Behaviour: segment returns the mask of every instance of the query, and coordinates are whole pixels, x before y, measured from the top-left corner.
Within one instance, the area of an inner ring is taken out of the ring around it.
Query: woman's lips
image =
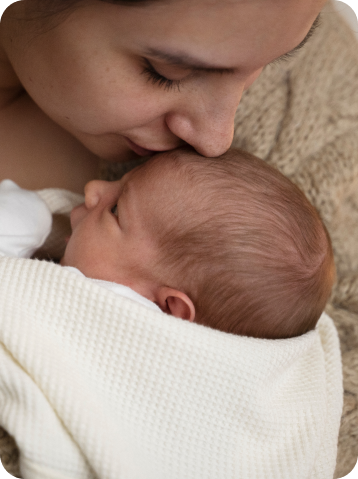
[[[130,140],[127,138],[125,138],[129,146],[134,152],[140,156],[146,156],[153,155],[158,152],[155,151],[146,149],[134,143]]]

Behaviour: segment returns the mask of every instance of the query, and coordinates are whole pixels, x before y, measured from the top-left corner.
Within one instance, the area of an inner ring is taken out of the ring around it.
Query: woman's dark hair
[[[109,3],[122,5],[127,6],[144,6],[147,4],[148,4],[160,1],[165,1],[163,0],[98,0],[104,3]]]
[[[37,32],[38,35],[54,27],[66,19],[66,18],[74,9],[78,8],[85,3],[85,0],[28,0],[26,8],[26,17],[23,19],[29,21],[34,20],[38,20],[42,21],[42,26]],[[116,4],[124,6],[145,6],[151,3],[160,1],[164,2],[170,0],[98,0],[98,2]]]
[[[63,12],[64,11],[81,3],[84,0],[36,0],[37,5],[39,9],[43,10],[44,13],[49,12],[49,15]],[[151,3],[159,0],[97,0],[104,3],[109,3],[123,5],[128,6],[143,5]]]
[[[131,6],[132,5],[146,4],[151,3],[154,1],[159,1],[157,0],[99,0],[106,3],[111,3],[125,5]]]

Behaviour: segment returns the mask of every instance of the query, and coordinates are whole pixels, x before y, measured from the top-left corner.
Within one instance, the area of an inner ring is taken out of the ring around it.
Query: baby
[[[85,202],[72,210],[71,217],[72,232],[60,264],[108,286],[124,285],[127,290],[137,292],[137,299],[172,315],[230,333],[272,339],[298,336],[314,328],[329,298],[335,274],[332,249],[329,236],[317,212],[297,187],[280,173],[252,155],[239,150],[231,150],[218,158],[203,158],[188,147],[157,155],[128,173],[120,181],[110,182],[96,180],[88,183],[85,189]]]

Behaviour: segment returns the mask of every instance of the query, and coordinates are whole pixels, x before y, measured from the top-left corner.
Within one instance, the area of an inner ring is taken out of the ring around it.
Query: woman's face
[[[97,0],[84,0],[68,16],[52,28],[39,33],[31,22],[25,22],[8,48],[9,56],[22,83],[30,95],[46,114],[81,141],[90,151],[108,160],[125,161],[152,151],[169,150],[187,142],[204,156],[218,156],[229,148],[233,135],[234,116],[243,91],[257,78],[264,66],[294,48],[303,40],[326,0],[182,0],[156,1],[136,7],[101,2]],[[13,6],[22,10],[31,0],[25,0]]]

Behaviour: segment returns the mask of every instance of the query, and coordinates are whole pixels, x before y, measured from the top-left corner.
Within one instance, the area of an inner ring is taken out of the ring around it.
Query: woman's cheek
[[[146,125],[163,115],[170,107],[170,93],[160,89],[160,88],[149,83],[140,76],[141,81],[137,81],[137,86],[122,96],[125,98],[121,102],[121,112],[125,121],[125,128],[129,128]]]

